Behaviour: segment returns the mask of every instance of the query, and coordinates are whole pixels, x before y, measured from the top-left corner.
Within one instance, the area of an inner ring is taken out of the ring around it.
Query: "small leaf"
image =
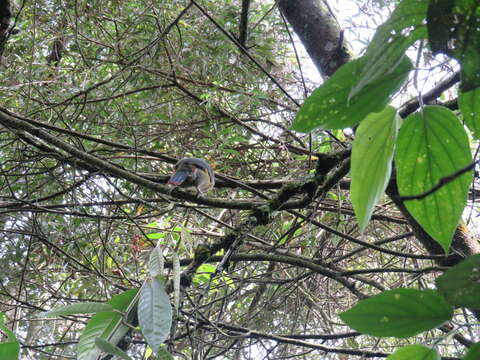
[[[440,360],[441,358],[437,351],[433,348],[429,348],[422,345],[409,345],[398,349],[393,353],[387,357],[387,360]]]
[[[470,131],[471,131],[476,139],[480,139],[480,88],[466,92],[461,92],[458,99],[458,103],[463,116],[463,118]]]
[[[464,360],[476,360],[480,359],[480,343],[476,343],[470,347],[467,353],[463,359]]]
[[[164,265],[163,246],[162,246],[159,241],[156,246],[152,251],[150,255],[149,262],[149,272],[152,277],[163,276],[164,269]]]
[[[398,66],[387,75],[381,77],[367,86],[349,100],[349,94],[352,88],[360,80],[360,71],[365,62],[365,58],[359,58],[344,65],[334,73],[334,75],[312,93],[305,101],[299,110],[293,125],[293,129],[302,132],[308,132],[314,129],[340,129],[353,126],[362,121],[369,113],[382,111],[389,101],[391,97],[405,81],[412,67],[410,60],[405,56]]]
[[[399,134],[396,155],[397,180],[400,196],[413,196],[421,194],[429,190],[443,178],[470,164],[472,160],[467,134],[455,115],[448,109],[438,106],[425,106],[422,111],[408,116],[400,129]],[[406,207],[427,233],[435,239],[447,253],[454,233],[467,200],[468,190],[473,178],[471,171],[443,186],[433,193],[420,200],[410,200],[405,202]]]
[[[381,337],[387,337],[391,336],[401,338],[413,336],[423,331],[429,330],[439,326],[453,316],[453,309],[438,292],[431,290],[420,291],[420,290],[404,288],[386,291],[367,299],[359,301],[354,307],[340,314],[341,319],[351,327],[356,330],[365,334]]]
[[[384,192],[390,178],[394,148],[399,127],[400,119],[396,111],[393,107],[387,106],[382,112],[369,114],[365,120],[361,123],[357,130],[355,139],[352,146],[351,169],[351,201],[356,214],[361,231],[363,231],[367,225],[376,204]]]
[[[114,309],[110,304],[106,303],[84,302],[86,303],[79,303],[70,305],[58,306],[51,310],[47,312],[41,313],[40,316],[52,317],[57,316],[65,316],[79,314],[84,314],[95,313],[105,311],[111,311]]]
[[[405,0],[400,2],[388,20],[378,28],[364,56],[365,60],[361,70],[359,80],[352,89],[349,98],[352,98],[363,90],[367,85],[376,83],[394,70],[405,56],[405,52],[414,42],[427,36],[427,29],[423,23],[427,13],[428,0]]]
[[[211,276],[215,273],[216,269],[215,265],[204,263],[197,270],[193,278],[192,282],[196,285],[201,285],[209,282]]]
[[[161,233],[155,232],[157,233],[151,233],[147,234],[147,238],[154,240],[165,238],[165,233]]]
[[[108,354],[110,354],[119,357],[120,359],[127,360],[132,360],[132,358],[119,348],[102,338],[96,338],[95,341],[95,345],[102,351]]]
[[[161,344],[168,338],[172,322],[172,310],[169,297],[165,291],[162,283],[156,279],[146,280],[143,287],[141,289],[138,307],[138,317],[141,330],[147,342],[153,349],[155,353],[157,353]]]
[[[111,312],[99,312],[90,319],[81,335],[77,348],[77,360],[96,360],[101,351],[95,346],[95,339],[99,337],[105,339],[109,338],[112,343],[118,342],[120,338],[122,338],[129,328],[123,324],[119,325],[123,319],[121,313],[109,311]],[[107,303],[109,304],[115,309],[122,312],[127,311],[133,300],[134,300],[138,290],[137,289],[133,289],[112,297]]]
[[[470,256],[453,267],[435,280],[439,291],[446,299],[451,304],[455,306],[460,306],[476,308],[480,308],[480,254]]]

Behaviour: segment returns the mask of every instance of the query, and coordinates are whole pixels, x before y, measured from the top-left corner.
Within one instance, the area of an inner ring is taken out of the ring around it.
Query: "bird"
[[[177,186],[195,186],[197,190],[197,196],[202,196],[209,190],[214,187],[215,181],[215,177],[212,168],[205,160],[193,157],[185,157],[178,161],[175,166],[175,172],[169,179],[168,183]]]

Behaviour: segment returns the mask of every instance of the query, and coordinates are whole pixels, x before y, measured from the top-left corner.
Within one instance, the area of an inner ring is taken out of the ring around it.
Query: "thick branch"
[[[292,26],[295,32],[301,40],[312,60],[323,77],[330,77],[338,68],[349,61],[352,56],[346,44],[343,40],[343,31],[340,27],[334,16],[324,2],[317,0],[278,0],[277,3],[281,11]]]
[[[250,0],[242,0],[242,7],[240,20],[239,29],[239,43],[245,48],[246,48],[246,44],[248,37],[248,19],[250,4]]]

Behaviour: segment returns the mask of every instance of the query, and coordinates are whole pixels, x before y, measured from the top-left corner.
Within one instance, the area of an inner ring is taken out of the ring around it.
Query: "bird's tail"
[[[172,184],[177,186],[182,184],[187,178],[189,174],[189,171],[185,170],[179,170],[173,175],[171,177],[168,182],[168,184]]]

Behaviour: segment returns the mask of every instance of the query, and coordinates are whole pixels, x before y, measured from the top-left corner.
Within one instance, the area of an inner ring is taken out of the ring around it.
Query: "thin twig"
[[[400,200],[404,201],[413,200],[420,200],[435,192],[441,188],[459,177],[465,173],[469,171],[474,169],[476,165],[480,160],[478,160],[473,162],[461,169],[450,175],[444,177],[439,180],[437,184],[427,191],[417,195],[405,196],[400,196]]]

